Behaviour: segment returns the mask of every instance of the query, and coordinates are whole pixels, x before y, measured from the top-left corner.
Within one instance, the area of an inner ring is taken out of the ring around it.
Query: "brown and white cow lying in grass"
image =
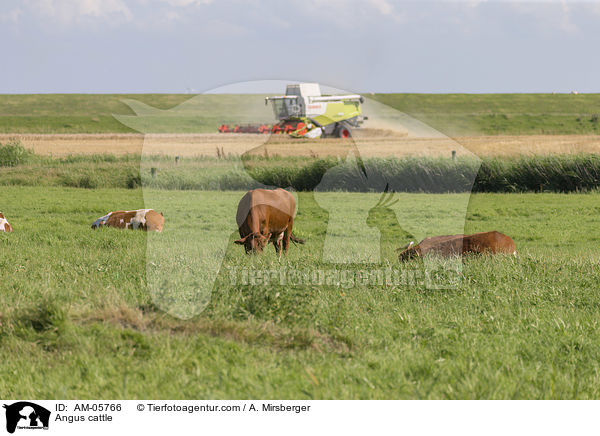
[[[92,225],[92,229],[106,226],[133,230],[138,229],[148,231],[156,231],[160,232],[163,230],[164,222],[164,217],[162,213],[158,213],[152,209],[139,209],[141,210],[125,211],[119,211],[111,212],[104,216],[97,219]]]
[[[4,215],[0,212],[0,232],[11,232],[13,231],[12,227],[8,222]]]
[[[399,260],[403,261],[428,254],[436,254],[442,256],[454,256],[468,254],[504,254],[517,255],[514,241],[508,236],[496,231],[492,231],[466,235],[457,235],[439,236],[427,238],[415,245],[411,242],[399,255]]]

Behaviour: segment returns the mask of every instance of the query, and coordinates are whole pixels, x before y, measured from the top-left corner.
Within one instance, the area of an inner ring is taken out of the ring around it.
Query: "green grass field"
[[[458,136],[474,134],[497,135],[501,134],[509,135],[545,134],[549,135],[566,134],[600,134],[600,94],[582,94],[578,95],[564,94],[376,94],[373,98],[398,110],[413,116],[450,136]]]
[[[262,105],[264,95],[203,95],[195,97],[183,94],[84,95],[78,94],[59,95],[46,94],[42,95],[0,95],[0,133],[124,133],[133,131],[115,119],[112,114],[133,115],[132,110],[121,100],[132,99],[159,109],[170,109],[193,98],[195,112],[185,119],[186,104],[182,106],[184,112],[178,112],[177,132],[214,133],[220,123],[269,121],[271,117],[270,108]],[[600,134],[600,94],[583,94],[579,95],[555,94],[364,94],[367,96],[408,114],[451,136],[471,135],[562,134]],[[161,117],[162,123],[151,128],[158,132],[171,132],[168,118]],[[202,115],[198,118],[198,109]]]
[[[131,109],[120,101],[128,98],[137,100],[160,109],[167,109],[184,101],[191,96],[185,95],[172,95],[164,94],[144,95],[140,94],[132,95],[114,95],[106,94],[102,95],[84,94],[29,94],[25,95],[0,95],[0,132],[7,133],[121,133],[133,131],[114,119],[113,114],[133,115]]]
[[[167,222],[163,235],[110,229],[91,231],[91,222],[111,209],[143,207],[142,190],[2,186],[2,208],[16,231],[0,235],[0,347],[0,390],[6,398],[339,398],[600,398],[600,349],[597,345],[600,314],[599,239],[593,230],[599,225],[600,194],[474,194],[469,202],[465,232],[498,229],[514,237],[520,256],[465,258],[459,289],[434,291],[409,283],[391,286],[355,282],[353,286],[321,285],[243,285],[230,283],[229,268],[272,269],[333,268],[320,257],[328,216],[311,193],[300,193],[296,232],[307,240],[306,246],[291,246],[289,256],[279,262],[271,248],[262,256],[245,257],[242,248],[231,243],[236,233],[231,232],[220,274],[206,310],[186,322],[159,311],[145,287],[145,246],[187,231],[191,240],[219,220],[231,221],[242,192],[145,191],[164,209]],[[381,262],[370,266],[348,265],[345,271],[357,273],[366,268],[399,268],[394,250],[409,240],[404,218],[436,220],[429,206],[454,204],[456,195],[398,194],[402,201],[394,207],[395,214],[385,208],[368,216],[368,226],[381,232]],[[377,201],[379,194],[326,193],[326,199],[368,208]],[[419,271],[418,260],[405,267]],[[418,205],[402,211],[405,204]]]

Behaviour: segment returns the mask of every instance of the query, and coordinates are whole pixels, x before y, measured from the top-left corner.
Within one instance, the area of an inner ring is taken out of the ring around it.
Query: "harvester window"
[[[285,119],[296,116],[301,116],[303,112],[301,105],[301,99],[295,98],[278,98],[269,100],[272,102],[274,114],[277,119]]]

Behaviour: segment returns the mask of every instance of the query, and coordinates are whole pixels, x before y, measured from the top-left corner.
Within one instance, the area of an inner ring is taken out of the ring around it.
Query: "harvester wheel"
[[[340,138],[348,138],[352,137],[352,133],[351,129],[347,126],[343,124],[339,124],[336,130],[336,136]]]

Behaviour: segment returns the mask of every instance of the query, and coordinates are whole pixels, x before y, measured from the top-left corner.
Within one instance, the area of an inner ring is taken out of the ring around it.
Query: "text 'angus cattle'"
[[[272,190],[256,189],[246,193],[239,203],[236,218],[241,238],[233,242],[240,245],[244,245],[246,253],[262,251],[269,241],[273,242],[276,252],[281,255],[281,248],[286,254],[290,240],[297,243],[304,243],[304,241],[293,236],[292,233],[296,203],[295,198],[288,191],[281,189]]]
[[[399,254],[399,260],[403,261],[428,254],[433,254],[443,256],[456,256],[470,253],[475,254],[504,254],[517,255],[514,241],[508,236],[496,231],[492,231],[466,235],[455,235],[439,236],[427,238],[416,245],[411,244],[403,251]]]
[[[8,222],[4,215],[0,212],[0,232],[11,232],[13,231],[12,227]]]
[[[100,227],[112,227],[135,230],[154,231],[160,232],[163,230],[164,222],[164,217],[162,213],[158,213],[152,209],[139,209],[141,210],[123,211],[119,211],[111,212],[102,217],[98,218],[92,225],[92,229],[96,229]]]

